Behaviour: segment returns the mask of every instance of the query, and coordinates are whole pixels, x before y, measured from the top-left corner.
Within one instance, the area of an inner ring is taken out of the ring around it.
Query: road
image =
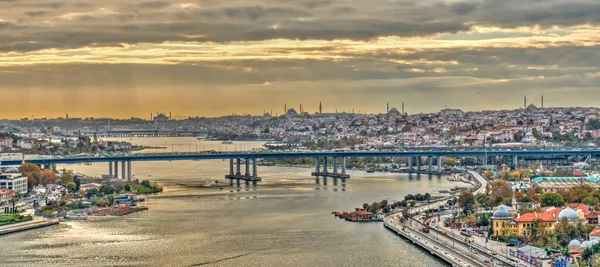
[[[389,217],[384,219],[384,224],[398,233],[398,234],[403,236],[427,250],[450,263],[452,266],[471,267],[482,267],[486,265],[473,260],[469,254],[464,254],[459,252],[448,244],[440,241],[427,234],[422,234],[418,228],[414,228],[404,224],[395,218]]]

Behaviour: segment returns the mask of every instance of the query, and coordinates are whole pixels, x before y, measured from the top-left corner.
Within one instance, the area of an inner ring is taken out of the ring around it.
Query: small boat
[[[222,141],[221,145],[222,144],[233,144],[233,142],[231,141]]]
[[[368,173],[373,173],[376,171],[372,168],[370,168],[365,171]]]

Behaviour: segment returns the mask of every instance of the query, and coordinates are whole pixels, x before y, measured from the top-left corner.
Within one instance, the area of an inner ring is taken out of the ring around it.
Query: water
[[[207,161],[149,162],[133,163],[132,170],[136,178],[153,180],[165,185],[165,193],[147,197],[148,211],[121,217],[94,218],[87,221],[68,222],[59,226],[29,231],[0,237],[0,266],[253,266],[447,266],[442,262],[383,228],[381,223],[350,223],[333,217],[331,211],[352,210],[366,202],[370,203],[384,199],[400,200],[408,193],[432,193],[459,185],[437,177],[410,177],[405,174],[349,172],[352,177],[343,184],[339,180],[336,186],[330,178],[327,185],[317,184],[310,176],[310,169],[279,167],[259,167],[259,174],[264,181],[256,187],[203,188],[195,186],[218,181],[225,183],[223,176],[228,170],[228,161],[212,160]],[[107,164],[73,165],[65,167],[96,176],[108,171]]]

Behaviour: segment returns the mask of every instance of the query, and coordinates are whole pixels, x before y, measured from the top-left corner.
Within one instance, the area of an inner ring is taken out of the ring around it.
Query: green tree
[[[76,183],[71,181],[66,184],[66,186],[69,192],[72,193],[76,192]]]
[[[131,186],[130,184],[126,184],[124,187],[124,190],[127,192],[131,192],[132,190],[131,191]],[[368,208],[368,205],[369,204],[365,203],[367,206]]]
[[[106,185],[101,185],[99,189],[100,193],[104,194],[105,195],[113,194],[115,191],[115,190],[112,186]]]
[[[540,200],[542,207],[553,206],[557,207],[561,207],[565,205],[565,202],[563,198],[560,194],[551,192],[547,192],[549,193],[545,193],[542,195]]]
[[[114,197],[111,193],[111,195],[108,195],[107,199],[108,201],[108,205],[113,205],[114,203]]]
[[[475,198],[472,192],[470,191],[466,191],[460,195],[458,201],[459,205],[462,209],[463,213],[468,216],[470,214],[475,210]]]
[[[587,195],[589,196],[584,197],[581,202],[587,205],[593,206],[597,205],[600,200],[598,198],[591,195]]]
[[[149,180],[142,180],[141,185],[145,187],[151,187],[150,182]]]
[[[106,203],[105,202],[103,199],[99,199],[96,203],[97,206],[101,207],[105,206]]]
[[[59,178],[59,181],[60,179],[62,185],[66,185],[70,182],[73,182],[74,180],[74,175],[72,171],[67,171],[65,168]]]

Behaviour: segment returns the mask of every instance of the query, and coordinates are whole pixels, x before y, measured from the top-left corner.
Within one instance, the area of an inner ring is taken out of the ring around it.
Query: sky
[[[325,112],[385,113],[387,102],[399,109],[404,101],[407,113],[436,112],[446,107],[467,110],[512,109],[523,107],[523,97],[527,94],[528,102],[540,106],[543,94],[545,107],[598,106],[600,95],[600,0],[233,0],[132,0],[126,1],[0,0],[0,118],[32,118],[65,116],[84,117],[149,118],[151,112],[172,112],[176,117],[199,116],[213,117],[235,113],[260,115],[264,111],[283,114],[285,104],[298,110],[301,103],[305,111],[316,112],[321,101]]]

